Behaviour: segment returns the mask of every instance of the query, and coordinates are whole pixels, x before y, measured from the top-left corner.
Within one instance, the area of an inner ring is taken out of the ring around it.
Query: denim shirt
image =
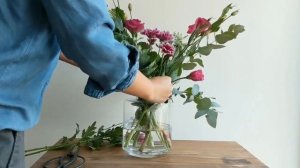
[[[34,126],[38,122],[40,115],[42,98],[44,91],[57,64],[61,50],[69,59],[74,60],[79,66],[81,70],[89,76],[84,93],[95,98],[99,98],[115,91],[121,91],[130,86],[136,75],[138,68],[138,53],[136,49],[130,46],[125,46],[115,40],[113,34],[114,24],[108,12],[107,5],[104,0],[1,0],[0,3],[0,130],[5,129],[11,129],[19,131],[24,131]]]

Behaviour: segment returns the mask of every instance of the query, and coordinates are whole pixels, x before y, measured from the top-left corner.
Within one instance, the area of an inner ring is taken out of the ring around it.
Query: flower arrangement
[[[221,28],[222,24],[230,18],[238,14],[238,10],[234,10],[232,3],[224,8],[219,18],[213,22],[212,19],[198,17],[195,22],[187,27],[186,36],[179,33],[171,33],[167,31],[163,31],[156,28],[152,29],[145,28],[144,23],[138,19],[132,18],[132,4],[127,5],[130,14],[130,18],[127,17],[124,10],[120,8],[119,1],[113,1],[114,7],[110,11],[112,17],[116,25],[114,33],[116,39],[122,43],[127,45],[131,45],[137,48],[140,55],[139,59],[140,71],[149,78],[157,76],[170,76],[175,87],[180,80],[185,79],[195,81],[204,81],[204,74],[202,70],[204,66],[203,59],[210,54],[213,50],[223,48],[225,43],[236,38],[241,33],[244,31],[244,26],[236,24],[232,24],[226,29]],[[139,151],[144,152],[144,146],[154,144],[151,140],[153,135],[148,130],[156,130],[156,134],[166,148],[170,148],[171,146],[169,138],[164,131],[160,128],[160,124],[153,116],[151,109],[157,105],[138,98],[133,104],[138,107],[135,117],[131,124],[132,129],[126,132],[123,141],[123,146],[134,145],[139,146]],[[180,96],[185,99],[184,104],[193,102],[196,107],[195,119],[205,116],[209,125],[216,128],[218,113],[216,109],[218,105],[213,98],[205,97],[198,84],[195,84],[183,90],[179,87],[173,90],[173,96]],[[190,71],[189,75],[182,77],[183,71]],[[142,135],[144,141],[140,141]]]
[[[186,36],[179,33],[171,33],[167,31],[162,31],[156,28],[152,29],[147,29],[141,20],[132,18],[132,4],[127,5],[130,14],[130,18],[127,17],[124,10],[120,6],[118,0],[112,0],[115,6],[110,11],[111,15],[115,23],[114,35],[117,40],[126,45],[131,45],[137,48],[140,55],[139,59],[140,71],[149,78],[160,76],[171,76],[174,87],[182,80],[190,80],[196,82],[203,81],[204,77],[203,66],[204,68],[203,58],[209,55],[213,50],[224,48],[224,44],[234,39],[244,31],[244,26],[236,24],[231,24],[227,29],[221,28],[222,24],[230,18],[238,14],[238,10],[234,10],[232,4],[230,4],[224,8],[220,16],[215,20],[198,17],[195,22],[187,27]],[[61,141],[55,145],[26,150],[26,155],[30,155],[46,151],[69,148],[76,146],[87,146],[93,150],[101,148],[104,144],[117,145],[123,144],[123,148],[134,147],[139,153],[148,152],[155,149],[156,142],[154,142],[154,134],[159,141],[159,145],[163,146],[167,152],[171,147],[171,136],[167,129],[164,129],[162,125],[155,117],[156,110],[165,104],[153,104],[139,98],[130,104],[137,107],[134,117],[130,125],[130,129],[123,130],[119,124],[106,128],[102,126],[97,129],[95,122],[82,131],[81,138],[77,138],[80,132],[78,124],[74,135],[68,138],[64,136]],[[190,103],[194,103],[196,107],[195,119],[205,116],[207,121],[210,126],[216,128],[218,113],[216,109],[219,105],[210,97],[205,97],[198,84],[193,85],[184,89],[174,88],[172,96],[168,101],[172,101],[173,96],[179,96],[186,100],[183,104]],[[183,71],[189,71],[188,75],[182,77]],[[123,132],[123,140],[121,140],[122,136],[122,130]]]

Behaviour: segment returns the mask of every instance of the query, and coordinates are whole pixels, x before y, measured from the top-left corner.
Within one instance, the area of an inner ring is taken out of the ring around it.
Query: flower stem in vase
[[[145,139],[142,143],[142,144],[139,149],[140,152],[143,152],[145,147],[149,142],[150,136],[151,136],[151,132],[149,130],[148,132],[147,130]]]
[[[128,111],[131,117],[128,117],[128,120],[125,120],[124,127],[127,131],[124,131],[123,142],[123,149],[124,149],[134,156],[142,157],[146,158],[158,155],[164,154],[170,150],[171,144],[169,136],[165,136],[164,130],[169,128],[168,122],[166,122],[165,114],[169,114],[165,110],[165,104],[153,104],[140,100],[138,103],[134,102],[136,108],[132,108],[134,109]],[[166,132],[170,132],[167,129]]]

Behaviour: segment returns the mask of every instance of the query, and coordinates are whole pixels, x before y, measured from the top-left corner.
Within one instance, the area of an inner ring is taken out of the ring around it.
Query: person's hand
[[[172,94],[172,88],[171,78],[166,76],[158,76],[160,77],[155,77],[150,79],[150,80],[152,84],[152,92],[153,92],[149,98],[146,100],[155,103],[160,103],[164,102],[169,99],[169,98]]]
[[[167,76],[160,76],[149,79],[145,76],[139,71],[138,72],[136,78],[133,82],[127,89],[123,90],[124,93],[139,97],[143,99],[152,103],[162,103],[169,99],[172,93],[172,87],[171,78]]]

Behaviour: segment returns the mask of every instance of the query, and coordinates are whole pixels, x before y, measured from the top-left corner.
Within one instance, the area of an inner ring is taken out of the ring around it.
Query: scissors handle
[[[56,161],[57,165],[56,168],[66,168],[70,166],[73,166],[75,168],[79,168],[83,167],[85,162],[85,158],[81,156],[78,155],[79,151],[79,147],[78,146],[74,146],[68,154],[64,157],[60,156],[61,157],[56,157],[49,160],[43,165],[43,168],[48,168],[49,165],[55,161]],[[78,160],[78,157],[81,162],[76,165],[73,164]]]

